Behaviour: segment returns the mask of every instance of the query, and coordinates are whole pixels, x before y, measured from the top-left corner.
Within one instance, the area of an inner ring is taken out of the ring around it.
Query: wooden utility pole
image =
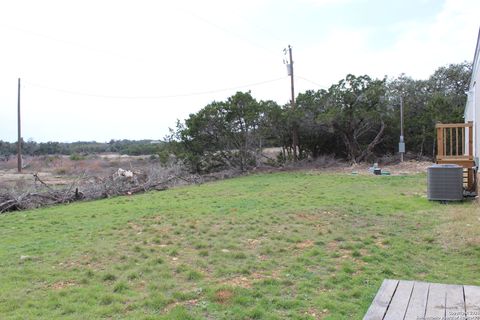
[[[292,53],[292,49],[290,45],[288,46],[289,54],[289,74],[291,78],[291,106],[293,112],[295,109],[295,103],[294,82],[294,75]],[[294,161],[298,160],[297,148],[298,146],[298,130],[297,125],[294,121],[293,126],[292,140],[293,144],[293,151]]]
[[[21,94],[20,96],[21,81],[19,77],[18,80],[18,97],[17,101],[18,111],[18,130],[17,151],[17,159],[18,173],[22,173],[22,160],[21,151],[22,153],[21,146],[21,141],[22,143],[21,134],[21,121],[20,104],[20,100]]]
[[[403,119],[403,98],[404,97],[400,96],[400,131],[401,129],[400,136],[399,147],[400,159],[402,163],[404,160],[405,147],[404,138],[404,133],[403,126],[404,128]]]

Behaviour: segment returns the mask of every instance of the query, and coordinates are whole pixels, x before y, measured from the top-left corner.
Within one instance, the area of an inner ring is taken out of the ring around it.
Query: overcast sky
[[[236,0],[169,1],[77,0],[17,0],[0,2],[0,140],[17,141],[17,78],[22,78],[22,137],[39,141],[108,141],[112,139],[161,139],[168,133],[168,129],[214,100],[221,101],[239,91],[250,91],[257,100],[274,100],[281,104],[289,103],[290,86],[283,60],[283,49],[290,44],[293,48],[297,92],[328,87],[348,74],[395,77],[402,73],[417,79],[426,79],[437,68],[446,64],[472,61],[480,22],[480,0]]]

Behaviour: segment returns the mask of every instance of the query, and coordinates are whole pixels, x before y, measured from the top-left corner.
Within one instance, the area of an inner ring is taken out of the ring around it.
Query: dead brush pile
[[[204,182],[204,179],[198,175],[191,174],[184,170],[182,166],[173,166],[166,168],[155,166],[145,168],[141,171],[134,171],[118,169],[114,174],[101,177],[100,176],[90,175],[85,172],[77,177],[74,181],[65,186],[52,186],[44,182],[36,172],[32,175],[33,185],[28,187],[4,189],[0,191],[0,213],[30,209],[57,204],[68,203],[81,200],[92,200],[123,195],[127,195],[154,190],[164,190],[174,186],[185,184],[195,184]]]

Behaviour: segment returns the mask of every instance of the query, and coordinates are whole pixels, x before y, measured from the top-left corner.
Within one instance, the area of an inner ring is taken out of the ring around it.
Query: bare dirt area
[[[0,189],[5,188],[17,187],[19,188],[24,187],[30,185],[34,183],[35,179],[33,175],[35,172],[23,170],[22,173],[18,173],[17,170],[10,169],[8,170],[0,170]],[[65,176],[55,175],[50,172],[38,172],[38,176],[44,181],[50,185],[54,186],[59,185],[64,185],[68,184],[71,180],[71,178]]]
[[[260,160],[264,165],[252,170],[258,172],[291,171],[300,170],[318,170],[330,172],[349,173],[364,175],[369,175],[373,173],[370,168],[374,166],[374,162],[365,162],[357,164],[351,164],[343,160],[337,159],[331,155],[322,155],[314,159],[307,159],[277,167],[268,166],[268,164],[275,161],[283,150],[280,148],[265,148],[262,153],[262,157]],[[426,173],[428,167],[434,164],[432,161],[424,160],[417,160],[416,156],[411,154],[406,154],[404,162],[400,162],[399,156],[388,155],[378,160],[378,167],[384,174],[395,175],[406,175],[422,173]]]
[[[312,159],[302,160],[296,163],[288,164],[284,166],[277,167],[265,166],[254,169],[253,172],[266,172],[285,171],[308,170],[329,172],[336,173],[356,174],[363,175],[372,175],[373,162],[365,162],[357,164],[350,164],[345,161],[336,159],[334,157],[326,155],[328,156],[321,156],[316,159]],[[403,162],[397,161],[379,162],[378,167],[383,174],[392,175],[409,175],[422,173],[426,173],[428,167],[434,164],[432,161],[422,161],[411,159]]]
[[[426,173],[428,167],[434,164],[433,162],[427,161],[408,160],[408,161],[385,165],[379,164],[378,167],[384,174],[387,173],[391,175],[406,175],[413,174]],[[340,171],[350,173],[363,174],[368,175],[373,173],[369,169],[373,167],[373,163],[363,163],[361,164],[357,164],[341,168]]]
[[[22,173],[18,173],[17,168],[17,163],[15,157],[7,161],[0,162],[0,189],[11,188],[26,188],[35,186],[35,179],[34,174],[37,174],[40,179],[47,184],[53,186],[62,186],[70,184],[76,179],[84,175],[102,177],[111,175],[120,168],[139,172],[158,164],[158,160],[153,160],[146,156],[128,156],[116,154],[103,154],[99,155],[92,155],[76,159],[62,155],[30,157],[23,158],[23,166]]]

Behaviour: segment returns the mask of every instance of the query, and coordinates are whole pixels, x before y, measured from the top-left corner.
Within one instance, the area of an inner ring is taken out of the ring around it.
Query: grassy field
[[[256,175],[166,191],[49,208],[0,216],[0,319],[7,319],[295,319],[361,319],[384,278],[410,279],[480,285],[480,211],[477,203],[443,204],[428,201],[425,196],[425,175],[401,176],[370,176],[324,173],[311,171]]]

